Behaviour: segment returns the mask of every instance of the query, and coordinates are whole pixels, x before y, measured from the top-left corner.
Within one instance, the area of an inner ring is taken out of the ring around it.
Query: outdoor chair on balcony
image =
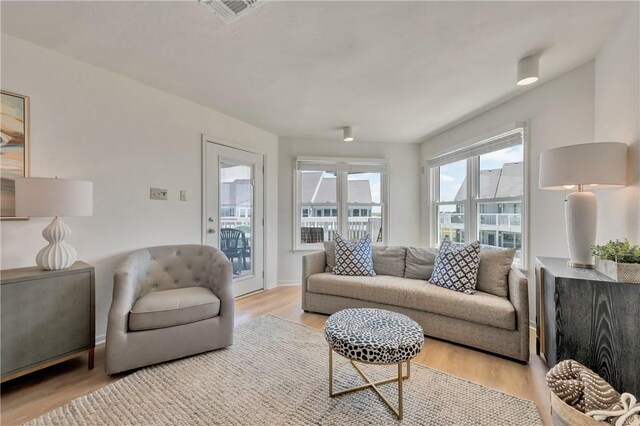
[[[249,247],[247,243],[246,237],[244,232],[238,229],[230,228],[222,228],[220,231],[220,238],[221,250],[234,265],[234,259],[238,259],[238,262],[242,261],[243,270],[247,269],[246,259],[249,255]]]
[[[324,242],[324,229],[321,227],[301,227],[301,243],[320,243]]]

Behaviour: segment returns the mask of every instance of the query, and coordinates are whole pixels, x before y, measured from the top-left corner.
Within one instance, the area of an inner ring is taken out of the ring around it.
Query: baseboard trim
[[[102,334],[97,336],[96,335],[95,342],[96,347],[97,345],[104,344],[106,340],[106,334]]]
[[[277,285],[278,286],[299,286],[301,285],[300,281],[294,280],[286,280],[282,281],[279,281]]]

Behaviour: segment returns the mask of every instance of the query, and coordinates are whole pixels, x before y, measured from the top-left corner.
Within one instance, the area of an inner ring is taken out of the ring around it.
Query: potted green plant
[[[632,283],[640,283],[640,246],[632,246],[626,238],[624,241],[612,240],[603,245],[596,245],[592,246],[592,252],[595,258],[596,269],[600,272],[619,282]]]

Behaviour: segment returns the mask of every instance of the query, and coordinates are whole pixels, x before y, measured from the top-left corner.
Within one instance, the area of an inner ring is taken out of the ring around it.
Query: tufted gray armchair
[[[106,339],[106,373],[111,374],[183,357],[228,346],[233,343],[234,301],[232,282],[232,265],[223,253],[216,248],[200,245],[177,245],[146,248],[131,253],[115,272],[112,304],[109,312]]]

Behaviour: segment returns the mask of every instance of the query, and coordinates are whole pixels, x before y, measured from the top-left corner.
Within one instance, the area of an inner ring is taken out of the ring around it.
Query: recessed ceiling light
[[[354,129],[350,126],[345,126],[347,127],[343,127],[343,138],[344,142],[350,142],[354,141],[353,130]]]
[[[523,86],[531,84],[537,82],[539,78],[539,55],[532,55],[522,59],[518,62],[517,77],[517,86]]]

